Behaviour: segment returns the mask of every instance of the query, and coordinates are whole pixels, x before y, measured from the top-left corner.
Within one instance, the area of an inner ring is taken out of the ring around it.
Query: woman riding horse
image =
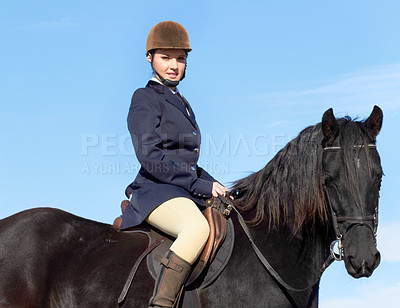
[[[146,57],[154,72],[154,77],[147,83],[146,87],[136,90],[133,96],[128,116],[128,125],[137,157],[141,165],[139,172],[135,180],[126,188],[126,194],[131,200],[125,211],[120,229],[125,229],[138,225],[144,221],[170,235],[177,238],[162,260],[152,297],[149,304],[150,307],[172,307],[194,263],[200,254],[209,236],[209,225],[197,206],[204,206],[204,199],[219,195],[227,195],[228,189],[219,183],[209,174],[197,165],[200,148],[200,131],[195,119],[194,113],[190,105],[177,89],[177,85],[185,76],[188,52],[191,51],[188,35],[184,27],[176,22],[167,21],[156,24],[150,31],[147,38]]]

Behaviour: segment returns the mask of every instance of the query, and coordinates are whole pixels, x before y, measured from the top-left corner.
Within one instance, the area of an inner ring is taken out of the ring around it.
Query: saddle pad
[[[235,236],[234,233],[234,228],[232,220],[228,218],[227,229],[227,234],[225,239],[222,245],[216,254],[215,258],[206,270],[207,271],[206,275],[203,274],[199,277],[204,277],[200,286],[198,289],[206,288],[209,285],[216,279],[226,266],[229,260],[233,250]],[[160,265],[160,261],[161,257],[165,255],[172,243],[174,239],[169,237],[165,241],[154,249],[147,257],[147,263],[148,269],[153,278],[156,279],[158,271]],[[164,234],[152,232],[151,235],[151,241],[152,243],[161,236],[167,236]]]

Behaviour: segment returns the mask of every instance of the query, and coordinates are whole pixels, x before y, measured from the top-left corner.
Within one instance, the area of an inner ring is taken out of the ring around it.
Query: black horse
[[[232,256],[227,266],[214,283],[198,292],[202,307],[318,307],[319,280],[326,258],[330,253],[330,244],[336,240],[340,247],[334,258],[341,259],[343,255],[348,273],[356,278],[370,276],[380,261],[380,255],[376,248],[375,238],[379,192],[382,172],[379,156],[375,146],[375,140],[382,123],[382,111],[376,106],[366,121],[354,121],[349,118],[335,119],[331,108],[325,113],[321,123],[305,129],[282,149],[262,170],[236,182],[231,190],[235,197],[235,205],[247,221],[251,236],[261,252],[284,281],[295,288],[308,288],[299,292],[289,290],[263,267],[240,226],[235,213],[231,214],[235,227],[236,238]],[[0,307],[118,307],[117,300],[134,262],[149,244],[146,234],[119,232],[108,225],[84,219],[56,209],[39,208],[21,212],[0,221]],[[140,267],[122,307],[146,307],[152,293],[154,282],[144,263]]]

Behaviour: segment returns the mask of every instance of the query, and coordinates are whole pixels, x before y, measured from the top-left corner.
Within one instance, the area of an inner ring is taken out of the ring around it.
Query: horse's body
[[[322,123],[306,129],[271,160],[264,169],[236,183],[233,190],[236,194],[236,205],[246,218],[252,221],[249,228],[254,241],[279,275],[291,286],[299,288],[310,286],[308,290],[300,292],[289,291],[273,278],[260,263],[249,242],[239,225],[236,214],[232,215],[236,236],[234,250],[226,268],[211,286],[198,291],[202,307],[318,307],[319,279],[323,264],[329,252],[329,245],[337,236],[331,218],[330,205],[336,216],[347,218],[337,220],[339,233],[343,236],[344,256],[348,272],[355,277],[369,276],[379,263],[379,253],[376,249],[371,217],[377,205],[378,184],[381,172],[378,154],[375,149],[368,149],[368,144],[375,142],[375,137],[379,132],[382,114],[375,110],[365,122],[356,122],[344,119],[336,121],[332,115],[326,113]],[[21,212],[0,221],[0,307],[117,307],[117,300],[129,273],[135,261],[148,245],[148,236],[143,233],[129,233],[116,231],[111,226],[84,219],[56,209],[40,208]],[[154,282],[143,262],[139,269],[122,307],[146,307],[152,293]],[[325,192],[329,197],[329,203],[324,197]]]
[[[1,243],[0,258],[1,262],[0,273],[0,307],[117,307],[117,300],[134,262],[147,246],[149,240],[144,233],[116,232],[111,226],[84,219],[56,209],[46,208],[36,208],[19,213],[1,221],[0,233]],[[274,282],[261,265],[252,251],[248,242],[238,227],[235,231],[237,236],[233,253],[227,267],[212,286],[200,292],[201,299],[204,307],[265,307],[265,303],[269,303],[270,307],[293,307],[295,302],[298,307],[304,307],[309,301],[311,291],[295,294],[295,300],[281,294],[286,292]],[[123,307],[145,307],[152,293],[154,283],[144,262],[135,277]],[[288,274],[283,269],[295,261],[288,258],[280,261],[265,253],[284,277]],[[278,245],[282,249],[285,238],[270,240],[268,246],[263,247],[263,252],[277,252]],[[313,299],[317,300],[316,293]]]

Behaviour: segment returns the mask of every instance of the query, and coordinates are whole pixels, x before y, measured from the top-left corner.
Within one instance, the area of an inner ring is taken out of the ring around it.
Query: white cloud
[[[289,126],[291,124],[290,121],[284,120],[278,120],[276,121],[275,121],[268,123],[268,126],[272,128],[277,127],[285,126]]]
[[[394,222],[380,226],[379,225],[378,232],[378,248],[381,253],[382,257],[382,261],[389,262],[400,262],[400,221],[398,222]]]
[[[376,307],[395,308],[399,307],[400,299],[400,281],[394,285],[388,285],[384,283],[380,282],[376,282],[361,287],[356,290],[354,295],[350,297],[344,297],[338,296],[338,298],[320,301],[320,308],[335,308],[340,307],[344,308],[357,307]]]
[[[80,24],[71,20],[68,18],[60,18],[60,19],[49,21],[41,21],[34,24],[30,25],[31,28],[38,29],[51,29],[56,28],[75,27],[80,26]]]
[[[307,103],[307,112],[310,112],[310,108],[321,108],[321,106],[332,106],[336,111],[358,113],[370,112],[371,106],[377,105],[386,111],[400,110],[400,64],[390,65],[370,68],[357,71],[353,73],[340,76],[317,86],[310,86],[309,89],[268,93],[257,96],[253,99],[265,105],[265,101],[272,102],[281,106],[301,106]]]

